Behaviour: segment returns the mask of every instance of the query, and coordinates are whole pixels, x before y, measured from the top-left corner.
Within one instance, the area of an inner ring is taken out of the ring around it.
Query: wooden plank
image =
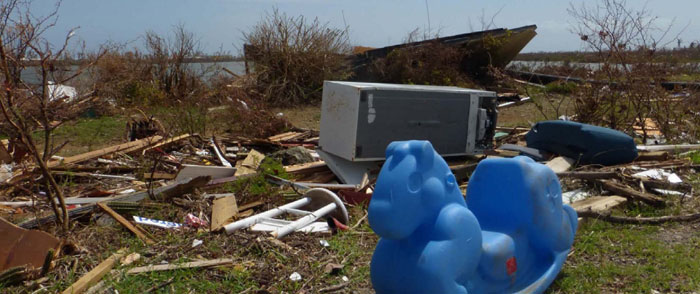
[[[125,249],[121,249],[105,260],[103,261],[89,272],[81,277],[81,278],[61,293],[66,294],[77,294],[82,293],[86,290],[91,286],[96,283],[114,267],[118,263],[119,259],[125,255]]]
[[[268,137],[268,140],[273,142],[277,142],[282,141],[291,140],[304,134],[305,133],[297,132],[288,132],[280,134],[274,136]]]
[[[655,206],[664,206],[665,204],[663,199],[654,195],[637,191],[620,184],[614,182],[609,180],[599,180],[604,189],[624,197],[630,198],[634,200],[638,200],[650,205]]]
[[[321,161],[317,161],[319,162],[313,162],[301,164],[294,165],[284,166],[285,171],[289,173],[297,173],[314,172],[325,169],[327,166],[326,162]]]
[[[258,201],[251,202],[238,207],[238,211],[244,211],[255,207],[260,206],[264,204],[264,202],[258,200]]]
[[[567,177],[574,178],[590,180],[601,179],[608,179],[615,178],[619,176],[617,172],[585,172],[587,171],[577,172],[574,171],[570,172],[558,172],[557,175],[558,177],[563,178]]]
[[[570,205],[578,212],[583,211],[606,212],[615,207],[626,202],[627,200],[626,198],[618,196],[594,196],[583,200],[574,202]]]
[[[559,156],[545,163],[545,165],[549,167],[556,173],[560,173],[564,172],[568,170],[572,167],[574,163],[573,159],[561,156]]]
[[[671,158],[667,151],[655,151],[653,152],[640,152],[639,151],[638,156],[635,160],[636,161],[665,161]]]
[[[96,203],[100,208],[125,227],[133,233],[140,239],[144,242],[149,245],[155,244],[155,242],[151,239],[142,231],[136,227],[123,217],[119,214],[103,203]]]
[[[239,176],[256,173],[258,168],[266,156],[252,148],[251,150],[245,159],[242,161],[237,162],[236,167],[237,169],[234,176]]]
[[[147,180],[171,180],[176,178],[176,174],[163,173],[159,172],[156,172],[152,173],[145,173],[143,174],[143,178]]]
[[[142,151],[142,154],[145,154],[147,152],[156,148],[163,148],[168,146],[179,141],[193,137],[198,135],[186,134],[182,134],[184,135],[181,135],[163,140],[156,144],[151,146],[149,146]]]
[[[213,200],[211,225],[210,230],[214,231],[218,230],[228,223],[232,222],[233,218],[237,215],[238,211],[237,203],[235,196],[227,196]]]
[[[228,265],[233,263],[233,259],[229,258],[223,258],[221,259],[206,260],[202,261],[189,262],[178,264],[168,264],[152,265],[141,267],[133,268],[128,271],[127,270],[127,274],[135,274],[148,272],[172,270],[192,268],[202,268],[215,266]]]
[[[215,166],[195,165],[183,164],[181,169],[175,178],[176,181],[182,181],[188,178],[192,178],[200,176],[209,176],[213,179],[218,179],[230,177],[236,175],[236,168],[221,166]]]
[[[163,139],[161,136],[151,136],[153,137],[146,138],[139,140],[116,145],[101,149],[65,158],[61,161],[48,162],[49,167],[57,166],[63,164],[71,164],[78,163],[99,157],[111,154],[118,152],[122,152],[127,153],[147,147]]]

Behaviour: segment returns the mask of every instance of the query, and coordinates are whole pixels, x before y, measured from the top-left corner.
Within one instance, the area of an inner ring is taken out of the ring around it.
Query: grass
[[[697,256],[700,239],[700,234],[694,228],[688,233],[688,224],[674,224],[662,226],[650,226],[614,225],[598,221],[592,221],[579,229],[573,251],[558,278],[548,292],[551,293],[650,293],[654,290],[664,293],[673,292],[690,292],[700,288],[700,259],[691,257]],[[674,233],[684,236],[679,240],[669,239]]]
[[[126,136],[126,118],[121,116],[104,116],[96,118],[81,118],[77,120],[58,127],[53,133],[54,145],[58,146],[64,142],[68,141],[68,143],[58,154],[62,156],[68,156],[91,151],[107,146],[121,142]],[[33,134],[39,145],[43,145],[44,134],[42,130]]]

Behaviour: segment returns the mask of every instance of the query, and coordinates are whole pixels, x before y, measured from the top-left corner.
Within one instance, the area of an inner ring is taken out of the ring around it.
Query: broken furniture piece
[[[497,115],[496,106],[496,93],[492,92],[454,87],[350,82],[324,81],[319,146],[319,154],[333,172],[346,184],[359,184],[368,167],[384,160],[384,152],[389,142],[405,140],[427,140],[433,143],[439,154],[443,156],[455,156],[479,154],[491,148],[495,131]]]
[[[373,255],[370,269],[372,284],[378,294],[399,293],[543,293],[559,272],[572,246],[578,222],[576,212],[567,205],[562,205],[561,190],[558,179],[551,169],[526,157],[484,159],[480,162],[470,179],[466,203],[454,177],[445,161],[427,141],[392,142],[386,150],[387,160],[380,173],[368,211],[369,225],[381,237]]]
[[[319,226],[315,221],[326,217],[330,217],[334,218],[343,224],[347,225],[349,220],[346,208],[338,196],[329,190],[322,188],[314,188],[305,192],[303,198],[279,207],[237,221],[224,226],[225,231],[229,234],[236,230],[261,225],[265,227],[261,230],[271,231],[272,236],[279,239],[297,230],[302,230],[309,225],[312,229]],[[286,213],[301,216],[298,220],[292,221],[273,218]]]

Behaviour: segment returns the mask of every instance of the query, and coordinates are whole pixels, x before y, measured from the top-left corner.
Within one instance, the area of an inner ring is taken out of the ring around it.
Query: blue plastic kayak
[[[582,164],[616,165],[630,162],[637,158],[638,154],[634,140],[629,136],[619,131],[607,128],[574,122],[568,121],[543,121],[534,125],[526,136],[527,146],[533,148],[559,154],[573,159]]]

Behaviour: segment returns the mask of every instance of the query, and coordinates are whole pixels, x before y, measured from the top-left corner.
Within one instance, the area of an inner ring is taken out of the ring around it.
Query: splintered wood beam
[[[119,259],[125,255],[125,249],[121,249],[103,261],[97,266],[87,273],[65,290],[61,293],[66,294],[77,294],[82,293],[86,290],[91,286],[96,283],[114,267],[119,261]]]
[[[233,259],[229,258],[224,258],[222,259],[218,259],[199,261],[182,263],[180,264],[168,264],[152,265],[134,268],[127,271],[127,274],[134,274],[150,272],[157,271],[161,271],[182,269],[193,268],[199,268],[210,267],[215,266],[228,265],[233,263]]]
[[[116,145],[93,151],[69,157],[67,157],[60,161],[53,161],[48,163],[49,168],[65,164],[71,164],[83,162],[92,159],[111,154],[118,152],[129,153],[149,146],[163,139],[161,136],[153,136],[139,140]]]
[[[133,233],[140,239],[144,242],[149,245],[155,244],[156,242],[148,237],[146,234],[137,227],[132,224],[122,216],[103,203],[96,203],[100,208],[125,227]]]

